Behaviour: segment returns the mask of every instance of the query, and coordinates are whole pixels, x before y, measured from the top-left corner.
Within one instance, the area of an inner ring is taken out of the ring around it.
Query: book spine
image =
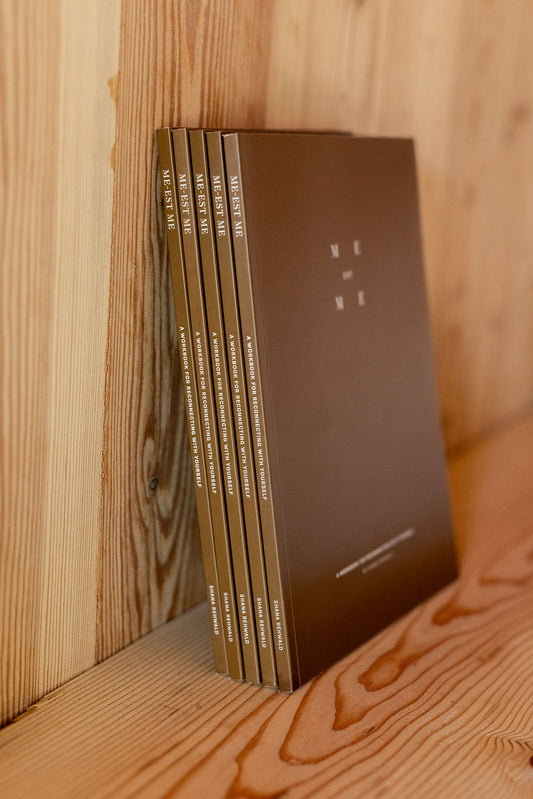
[[[272,626],[279,689],[291,692],[299,683],[297,676],[297,661],[293,637],[289,636],[286,600],[290,601],[289,591],[285,597],[272,499],[269,460],[266,442],[262,387],[259,362],[257,356],[257,342],[254,300],[251,279],[248,242],[243,200],[241,167],[237,134],[230,134],[223,137],[235,267],[247,388],[250,411],[255,467],[260,510]]]
[[[189,138],[201,263],[200,279],[203,283],[214,392],[218,426],[219,442],[233,567],[233,571],[245,677],[249,682],[259,683],[261,679],[252,601],[249,566],[236,455],[228,373],[225,351],[222,313],[208,178],[208,167],[204,132],[200,130],[189,131]]]
[[[220,592],[217,572],[213,530],[208,497],[202,442],[199,425],[199,408],[192,354],[192,342],[181,236],[177,208],[177,191],[170,129],[166,128],[157,130],[157,139],[169,259],[183,384],[188,427],[189,442],[191,451],[199,526],[208,604],[216,670],[223,674],[228,674],[228,663],[223,629]]]
[[[244,675],[233,578],[233,569],[222,480],[215,408],[202,284],[201,279],[196,217],[193,205],[194,192],[192,181],[188,135],[185,128],[172,129],[177,186],[178,208],[182,238],[193,344],[193,354],[199,397],[202,435],[207,476],[207,482],[213,527],[217,567],[222,600],[222,607],[229,674],[233,679],[243,679]]]
[[[258,502],[253,464],[253,455],[242,351],[237,294],[234,271],[232,243],[226,189],[222,137],[219,132],[206,133],[214,233],[216,248],[220,294],[222,301],[226,352],[234,420],[234,428],[249,560],[258,646],[263,684],[277,686],[277,677],[268,600],[268,594]]]

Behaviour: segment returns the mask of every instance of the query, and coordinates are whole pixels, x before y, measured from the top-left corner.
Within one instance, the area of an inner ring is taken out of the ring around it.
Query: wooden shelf
[[[205,605],[198,606],[46,696],[0,733],[0,795],[7,797],[203,797],[380,797],[530,797],[533,793],[533,537],[530,524],[533,513],[533,418],[529,418],[460,453],[450,463],[450,477],[462,578],[291,696],[231,681],[213,673]]]

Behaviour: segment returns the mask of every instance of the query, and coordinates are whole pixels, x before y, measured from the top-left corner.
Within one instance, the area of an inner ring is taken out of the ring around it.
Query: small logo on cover
[[[360,257],[363,253],[360,239],[352,239],[352,247],[348,249],[347,256],[343,251],[339,242],[333,242],[329,244],[330,250],[330,260],[339,262],[340,270],[340,276],[343,281],[353,281],[357,271],[350,264],[351,259]],[[347,303],[353,304],[354,299],[357,307],[363,307],[367,305],[366,290],[359,288],[355,290],[355,294],[351,292],[347,295],[345,300],[345,294],[338,294],[334,296],[335,306],[336,311],[344,311]]]

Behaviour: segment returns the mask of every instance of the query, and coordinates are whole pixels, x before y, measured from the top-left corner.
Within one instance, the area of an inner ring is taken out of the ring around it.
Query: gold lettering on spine
[[[180,326],[180,334],[179,338],[182,357],[183,377],[185,385],[185,394],[189,424],[193,465],[196,483],[198,487],[202,487],[199,452],[196,427],[196,421],[194,411],[194,406],[189,365],[189,360],[184,326]]]
[[[237,361],[234,336],[230,334],[230,358],[231,376],[233,381],[235,402],[236,414],[236,428],[238,445],[238,449],[242,472],[243,488],[246,498],[250,498],[251,494],[248,469],[248,462],[245,443],[244,427],[240,386],[237,367]]]
[[[222,441],[222,454],[226,479],[226,486],[229,493],[232,497],[234,492],[233,483],[234,483],[230,457],[227,419],[223,388],[222,371],[220,359],[220,351],[217,334],[212,330],[212,336],[216,393],[219,410],[219,431]]]
[[[267,647],[266,635],[265,630],[265,624],[262,599],[259,595],[256,598],[257,616],[258,624],[259,642],[262,649]]]
[[[274,627],[276,635],[277,647],[279,651],[284,651],[284,646],[283,635],[281,621],[281,614],[279,602],[278,600],[274,600]]]
[[[234,235],[239,238],[244,237],[244,233],[239,185],[239,181],[237,176],[230,176],[230,199],[232,208],[234,227]]]
[[[220,175],[213,175],[212,180],[212,184],[214,195],[214,201],[213,205],[215,218],[215,224],[217,236],[221,237],[226,235],[226,227],[224,215],[224,207],[222,195],[222,184]]]
[[[190,235],[192,231],[191,209],[187,187],[187,182],[186,175],[180,173],[178,179],[178,188],[180,199],[180,205],[182,216],[182,224],[185,235]]]
[[[249,334],[247,337],[247,356],[252,398],[252,424],[255,436],[259,471],[259,479],[261,498],[267,502],[269,497],[267,487],[266,472],[264,464],[264,460],[262,434],[259,407],[255,369],[253,345]]]
[[[249,630],[247,610],[245,596],[242,592],[239,596],[240,601],[242,624],[243,622],[243,635],[245,644],[250,644]]]
[[[213,629],[214,635],[218,636],[220,633],[217,610],[216,605],[216,601],[215,588],[211,583],[208,587],[208,592],[209,602],[213,623]]]
[[[227,592],[224,592],[223,596],[224,602],[225,615],[228,640],[232,644],[234,639],[232,624],[231,621],[231,617],[229,596]]]
[[[201,408],[203,412],[204,430],[206,441],[207,459],[210,482],[210,487],[213,494],[217,494],[217,488],[214,456],[212,439],[211,422],[209,413],[209,409],[206,377],[204,363],[203,350],[200,333],[196,331],[196,346],[199,377],[199,391]]]

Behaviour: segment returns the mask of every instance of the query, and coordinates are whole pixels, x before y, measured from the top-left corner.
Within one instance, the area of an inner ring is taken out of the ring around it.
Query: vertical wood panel
[[[109,159],[114,137],[115,109],[106,83],[117,69],[118,27],[117,6],[106,2],[42,3],[2,3],[2,210],[1,216],[3,257],[1,301],[2,355],[2,431],[0,456],[1,546],[0,611],[1,704],[0,721],[8,720],[32,701],[95,662],[97,565],[102,454],[103,400],[111,230],[113,175]]]
[[[156,163],[153,129],[162,125],[223,125],[261,127],[264,123],[267,70],[263,40],[269,43],[269,11],[259,3],[244,2],[200,3],[142,1],[123,3],[116,145],[116,183],[110,308],[103,500],[98,657],[102,659],[203,597],[202,571],[197,532],[192,477],[183,406],[173,308],[161,215],[156,216]]]
[[[45,400],[50,378],[49,328],[52,305],[51,276],[53,272],[55,220],[52,203],[57,191],[53,165],[55,157],[54,126],[58,92],[58,63],[51,55],[57,51],[60,35],[58,15],[43,5],[32,26],[27,26],[23,9],[16,3],[1,6],[3,41],[0,75],[2,94],[2,204],[0,216],[3,261],[0,290],[2,338],[2,417],[0,494],[2,519],[0,601],[1,715],[2,721],[14,715],[28,697],[37,696],[41,686],[38,644],[41,606],[43,592],[40,579],[46,504],[45,491],[48,437]],[[31,118],[40,119],[40,136],[49,146],[47,161],[39,157],[39,149],[33,144],[34,134],[28,124]],[[31,52],[37,69],[30,70],[28,63],[20,63]],[[39,22],[47,33],[41,36]]]
[[[533,403],[533,316],[530,309],[533,296],[533,227],[530,222],[533,209],[533,61],[529,53],[533,32],[533,9],[528,0],[453,0],[428,3],[423,0],[381,0],[377,2],[338,2],[334,7],[325,0],[278,0],[276,7],[270,69],[267,122],[272,126],[349,128],[364,134],[414,136],[417,143],[426,262],[443,424],[448,447],[456,445]]]
[[[73,4],[65,0],[61,6],[60,93],[57,114],[57,160],[54,166],[58,189],[54,211],[57,227],[51,344],[53,357],[47,406],[50,435],[48,449],[45,557],[41,579],[47,598],[41,610],[41,648],[45,690],[74,673],[79,672],[95,661],[103,428],[104,395],[114,176],[112,166],[116,113],[110,85],[118,68],[119,4],[89,0]]]

